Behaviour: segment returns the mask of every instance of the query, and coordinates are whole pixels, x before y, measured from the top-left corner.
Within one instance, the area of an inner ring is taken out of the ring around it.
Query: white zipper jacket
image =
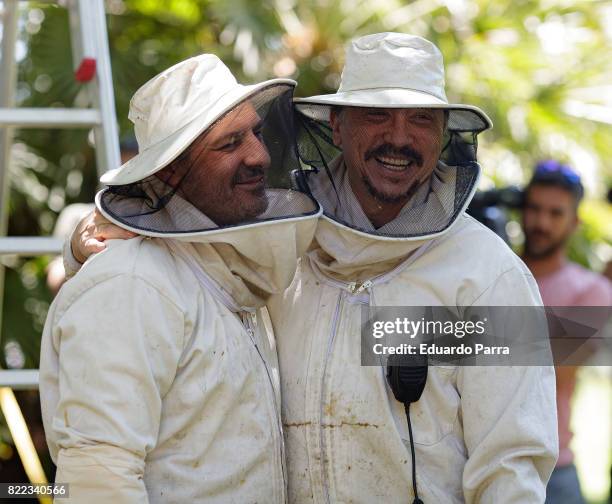
[[[244,282],[250,269],[250,285],[257,285],[259,293],[282,292],[292,277],[296,259],[312,240],[317,215],[297,222],[277,222],[247,230],[228,231],[249,250],[250,262],[228,245],[215,249],[208,243],[181,243],[170,239],[146,238],[109,242],[109,249],[92,257],[78,274],[62,288],[49,313],[42,341],[40,386],[43,418],[51,454],[58,467],[56,482],[70,484],[70,498],[65,502],[110,503],[174,503],[197,502],[238,503],[254,502],[281,503],[287,501],[282,429],[280,421],[280,393],[275,343],[263,301],[245,291]]]
[[[541,305],[537,287],[526,267],[497,236],[468,216],[461,215],[450,230],[436,238],[399,242],[379,240],[350,230],[323,216],[316,234],[318,245],[302,260],[292,284],[282,297],[275,298],[269,307],[278,342],[290,503],[408,503],[413,499],[408,428],[403,404],[396,401],[387,383],[384,368],[360,366],[360,334],[362,305],[401,306]],[[426,388],[420,400],[411,406],[411,417],[416,449],[416,467],[419,496],[425,504],[464,503],[544,503],[546,483],[557,459],[557,443],[554,372],[553,367],[444,367],[430,367]]]

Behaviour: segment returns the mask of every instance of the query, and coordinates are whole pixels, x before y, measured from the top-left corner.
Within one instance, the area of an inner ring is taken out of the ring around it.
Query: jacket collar
[[[390,271],[397,267],[419,249],[427,245],[436,238],[447,234],[465,211],[474,193],[478,177],[477,175],[470,186],[460,187],[464,194],[457,195],[457,168],[439,163],[429,182],[423,185],[407,203],[396,218],[378,230],[362,228],[364,220],[369,224],[350,187],[344,164],[341,158],[337,158],[329,167],[339,184],[339,199],[330,184],[314,186],[313,191],[325,210],[325,215],[320,219],[313,246],[307,256],[317,270],[334,279],[347,282],[363,282]],[[404,237],[378,236],[376,231],[389,232],[395,234],[399,231],[406,233]],[[464,200],[458,212],[452,209],[458,196]],[[356,222],[361,223],[353,228]]]

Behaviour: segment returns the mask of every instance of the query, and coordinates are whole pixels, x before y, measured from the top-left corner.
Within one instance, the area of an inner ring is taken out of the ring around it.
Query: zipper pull
[[[252,313],[244,311],[243,311],[240,316],[241,320],[242,320],[242,324],[250,338],[253,340],[254,335],[254,331],[252,327],[253,323]]]
[[[367,280],[357,289],[352,293],[357,294],[358,294],[368,289],[372,286],[372,281],[368,280]]]
[[[257,317],[256,312],[249,312],[249,314],[253,328],[257,328]]]

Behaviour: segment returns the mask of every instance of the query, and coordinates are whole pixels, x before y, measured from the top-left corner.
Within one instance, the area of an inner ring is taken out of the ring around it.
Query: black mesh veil
[[[301,167],[297,181],[304,190],[310,190],[322,206],[325,216],[353,229],[380,237],[403,238],[419,237],[442,232],[448,228],[465,209],[474,191],[479,178],[480,168],[476,161],[477,145],[477,134],[489,126],[483,121],[481,125],[477,116],[469,111],[461,110],[445,111],[445,130],[440,158],[430,178],[414,189],[413,193],[394,219],[376,228],[366,215],[352,190],[349,175],[350,166],[345,162],[342,150],[334,144],[331,127],[328,121],[329,108],[318,104],[298,102],[295,107],[296,134]]]
[[[299,166],[295,138],[292,108],[292,85],[275,84],[261,89],[226,112],[214,122],[171,162],[153,175],[134,183],[107,187],[98,196],[97,203],[103,213],[112,220],[141,234],[157,236],[197,233],[276,220],[304,217],[316,214],[319,206],[311,195],[292,188],[291,175]]]

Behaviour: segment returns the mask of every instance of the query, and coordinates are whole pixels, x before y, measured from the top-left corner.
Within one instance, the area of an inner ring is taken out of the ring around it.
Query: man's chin
[[[546,259],[554,255],[564,244],[563,242],[561,243],[556,243],[537,246],[531,245],[533,244],[526,243],[525,248],[525,252],[527,256],[536,259]]]
[[[242,198],[238,201],[234,200],[228,201],[225,207],[232,210],[234,211],[213,216],[208,216],[219,226],[234,226],[251,223],[259,218],[267,209],[269,204],[266,194],[262,197],[256,197]]]
[[[408,201],[414,194],[419,184],[415,181],[404,189],[398,190],[397,186],[390,190],[386,189],[377,184],[372,183],[370,179],[364,176],[363,180],[370,195],[380,202],[390,204],[397,204]]]
[[[253,197],[247,204],[243,204],[243,209],[244,221],[251,221],[256,219],[268,209],[269,203],[267,195],[265,194],[262,196]]]

